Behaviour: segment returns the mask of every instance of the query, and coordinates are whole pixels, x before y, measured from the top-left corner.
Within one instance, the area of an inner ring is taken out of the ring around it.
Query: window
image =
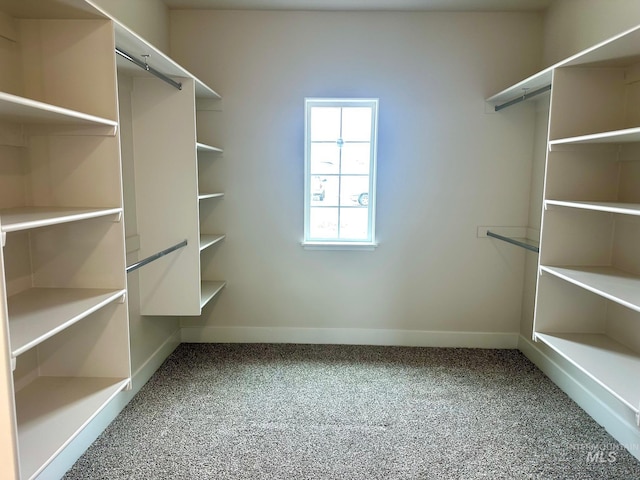
[[[378,99],[329,99],[307,98],[305,102],[305,162],[304,245],[312,246],[375,247],[375,195]]]

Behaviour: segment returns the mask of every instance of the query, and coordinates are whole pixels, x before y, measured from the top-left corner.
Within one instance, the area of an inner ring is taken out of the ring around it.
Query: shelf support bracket
[[[17,365],[17,361],[16,357],[12,355],[10,358],[11,366],[11,370],[14,371],[16,370]]]

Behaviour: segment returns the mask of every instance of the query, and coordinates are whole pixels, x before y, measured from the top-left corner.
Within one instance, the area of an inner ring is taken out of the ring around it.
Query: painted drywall
[[[640,2],[636,0],[556,0],[545,14],[544,27],[544,65],[551,65],[622,32],[640,24]]]
[[[168,23],[168,9],[162,0],[93,0],[94,3],[135,33],[160,50],[167,53],[169,48]]]
[[[182,318],[188,340],[279,340],[278,331],[294,331],[302,341],[319,341],[323,331],[428,332],[519,332],[524,262],[523,250],[475,235],[479,226],[526,226],[528,219],[531,159],[535,113],[532,109],[515,109],[499,114],[490,113],[483,99],[540,68],[541,18],[538,14],[474,13],[290,12],[238,11],[170,11],[171,55],[223,95],[222,110],[203,134],[224,148],[225,153],[205,168],[226,194],[212,214],[214,226],[228,237],[203,263],[203,277],[226,279],[227,287],[200,318]],[[378,97],[380,101],[377,233],[379,247],[374,251],[307,251],[300,246],[303,222],[303,102],[306,97]],[[333,341],[350,341],[338,334]]]

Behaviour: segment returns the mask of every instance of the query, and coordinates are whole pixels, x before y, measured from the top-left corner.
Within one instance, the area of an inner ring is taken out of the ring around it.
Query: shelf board
[[[199,194],[198,196],[198,200],[202,200],[206,199],[223,197],[224,195],[224,193],[206,193],[204,194]]]
[[[211,246],[221,241],[225,238],[225,234],[201,234],[200,237],[200,244],[199,248],[201,252],[202,251]]]
[[[640,408],[640,382],[635,381],[640,370],[640,355],[619,343],[604,335],[600,334],[572,333],[541,333],[535,332],[535,338],[542,341],[603,387],[637,414]]]
[[[640,204],[636,203],[608,202],[597,202],[575,201],[548,200],[544,201],[547,206],[557,206],[580,209],[591,210],[610,213],[640,216]]]
[[[119,392],[126,388],[130,379],[66,377],[40,377],[16,393],[16,408],[18,428],[18,438],[21,462],[22,478],[33,478],[43,470]]]
[[[526,89],[532,91],[551,84],[554,69],[562,67],[595,64],[601,62],[608,62],[612,59],[623,59],[622,64],[627,65],[624,59],[637,58],[637,46],[640,39],[640,26],[636,26],[630,29],[558,62],[543,70],[534,74],[490,97],[485,101],[494,106],[503,104],[522,96]]]
[[[521,97],[526,93],[535,91],[552,84],[552,75],[553,67],[550,67],[527,78],[488,98],[486,101],[493,106],[503,105],[504,104]]]
[[[550,140],[549,145],[552,147],[558,145],[600,144],[615,144],[640,142],[640,127],[634,127],[636,128],[631,128],[598,133],[558,139],[554,140]]]
[[[196,148],[198,152],[219,153],[223,153],[222,149],[217,147],[197,142],[196,144]]]
[[[541,270],[617,303],[635,311],[640,312],[640,277],[631,274],[608,266],[580,267],[572,267],[540,266]]]
[[[225,286],[227,282],[219,281],[201,281],[201,309],[222,290]]]
[[[57,0],[45,2],[34,0],[27,1],[23,0],[3,0],[2,9],[3,13],[8,14],[14,17],[30,19],[34,18],[47,19],[88,19],[105,18],[100,13],[82,0]]]
[[[56,106],[30,99],[0,92],[0,120],[5,121],[40,125],[45,124],[100,127],[108,127],[115,135],[115,130],[117,126],[117,121],[107,119],[68,109]]]
[[[0,219],[1,231],[6,233],[36,228],[70,222],[78,221],[110,215],[122,215],[122,208],[90,208],[68,207],[18,207],[14,208],[0,210]]]
[[[182,78],[190,78],[194,80],[195,86],[195,95],[197,98],[220,99],[220,95],[195,76],[151,44],[119,22],[100,7],[95,4],[93,0],[85,0],[106,16],[112,19],[114,25],[116,46],[137,59],[143,59],[142,55],[149,55],[147,64],[162,73],[178,81]],[[118,59],[118,69],[126,71],[133,76],[145,76],[150,74],[141,68],[126,60]]]
[[[116,290],[80,288],[33,288],[8,298],[10,340],[12,355],[16,357],[30,349],[64,329],[70,326],[106,305],[125,295],[126,290]]]

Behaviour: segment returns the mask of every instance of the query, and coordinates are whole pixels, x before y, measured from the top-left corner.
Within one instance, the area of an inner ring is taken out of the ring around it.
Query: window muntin
[[[305,99],[306,116],[305,125],[305,218],[304,244],[353,244],[375,245],[375,188],[378,99]]]

